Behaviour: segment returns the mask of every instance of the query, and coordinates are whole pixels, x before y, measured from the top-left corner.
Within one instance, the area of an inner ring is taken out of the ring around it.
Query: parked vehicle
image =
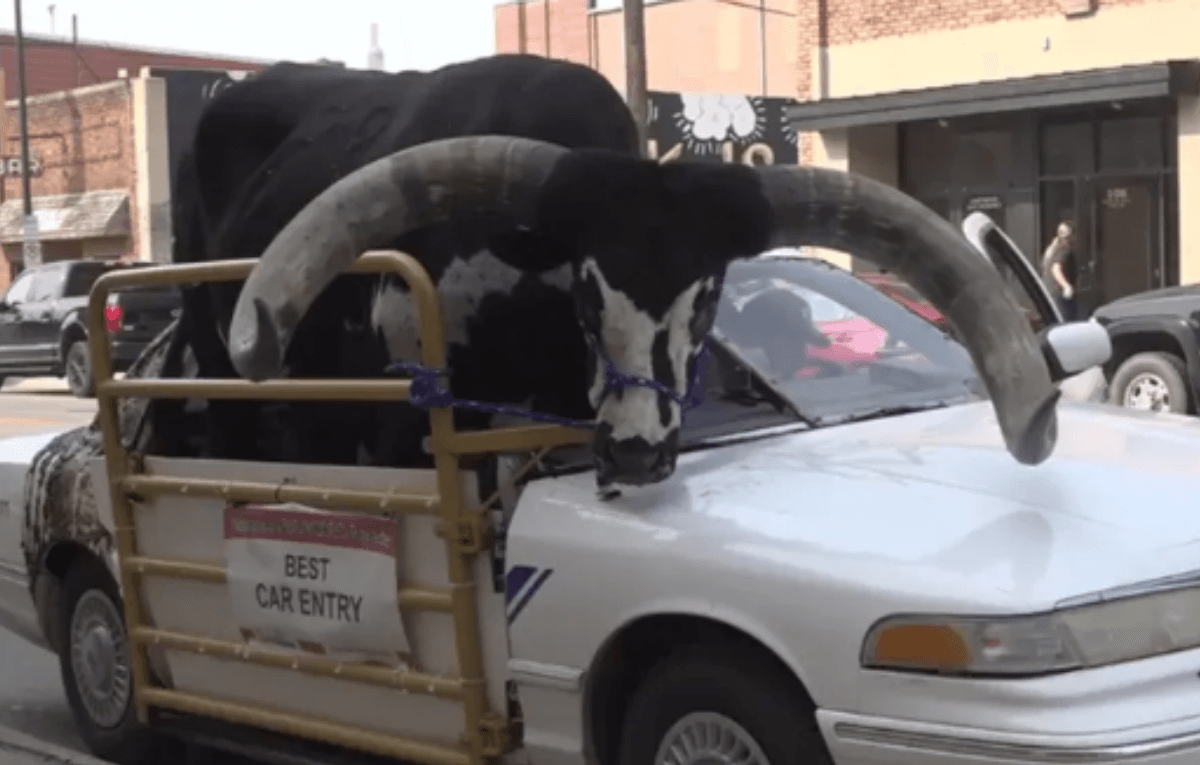
[[[1101,306],[1092,316],[1109,331],[1114,348],[1112,358],[1105,366],[1111,402],[1128,408],[1196,414],[1200,395],[1200,283],[1138,293]]]
[[[27,269],[16,278],[0,301],[0,384],[9,376],[48,376],[65,377],[71,392],[80,398],[92,395],[92,383],[86,310],[90,289],[98,277],[116,268],[142,267],[146,264],[127,266],[111,262],[91,261],[59,261]],[[161,331],[178,312],[179,298],[177,290],[149,288],[112,296],[122,323],[112,336],[114,364],[119,371],[127,367],[151,339]]]

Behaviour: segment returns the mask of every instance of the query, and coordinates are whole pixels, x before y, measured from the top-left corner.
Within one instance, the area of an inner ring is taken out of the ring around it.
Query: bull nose
[[[662,480],[670,473],[669,455],[665,444],[651,444],[639,437],[606,442],[604,448],[600,451],[601,471],[610,482],[632,485],[641,485]]]

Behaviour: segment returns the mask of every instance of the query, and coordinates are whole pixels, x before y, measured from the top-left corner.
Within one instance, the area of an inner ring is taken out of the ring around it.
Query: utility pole
[[[527,53],[526,5],[525,0],[518,0],[517,4],[518,20],[518,52],[522,54]]]
[[[640,153],[645,156],[648,150],[647,132],[648,128],[648,95],[643,0],[623,0],[623,6],[627,79],[626,86],[627,103],[637,123]]]
[[[28,117],[26,100],[27,94],[25,50],[22,26],[21,0],[14,0],[15,9],[15,33],[17,45],[17,54],[19,89],[19,115],[21,134],[21,158],[24,204],[23,237],[23,261],[26,268],[40,265],[42,256],[37,219],[33,213],[31,186]]]

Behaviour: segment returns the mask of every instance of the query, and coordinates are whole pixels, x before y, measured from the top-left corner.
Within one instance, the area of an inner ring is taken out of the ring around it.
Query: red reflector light
[[[108,331],[114,332],[120,330],[123,311],[122,307],[118,305],[106,305],[105,310],[106,324]]]

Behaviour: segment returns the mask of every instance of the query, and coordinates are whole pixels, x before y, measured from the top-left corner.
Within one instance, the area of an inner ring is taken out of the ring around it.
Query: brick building
[[[170,235],[169,202],[172,146],[187,139],[200,105],[213,94],[213,85],[229,79],[225,71],[257,71],[266,64],[256,60],[238,60],[83,42],[74,47],[68,41],[30,36],[26,44],[32,195],[45,261],[79,258],[169,260]],[[23,202],[20,163],[20,131],[15,52],[11,36],[0,35],[0,72],[9,96],[0,123],[0,241],[8,267],[0,267],[0,290],[22,266]]]

